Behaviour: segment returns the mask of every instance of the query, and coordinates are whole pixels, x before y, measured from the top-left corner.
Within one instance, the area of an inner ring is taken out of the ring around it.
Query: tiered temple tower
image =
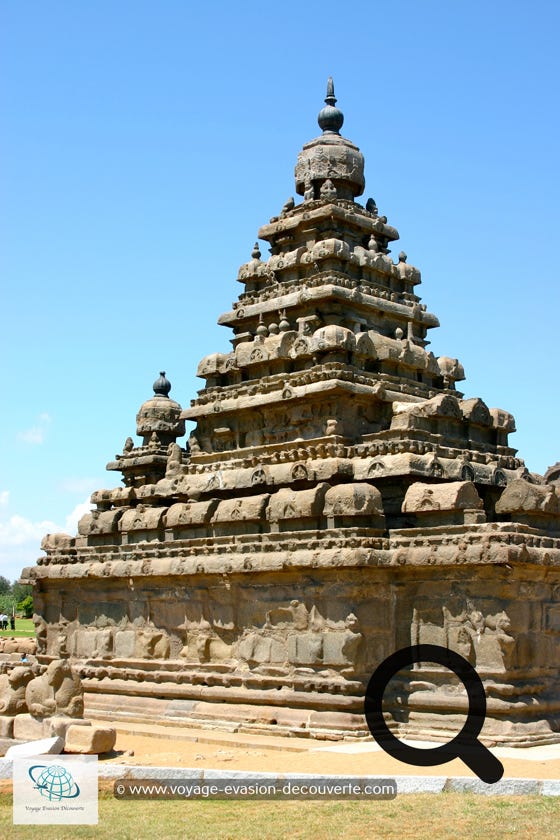
[[[40,653],[44,659],[71,656],[85,679],[88,709],[98,716],[164,720],[335,737],[368,734],[362,711],[365,685],[382,658],[411,643],[428,642],[456,649],[474,665],[487,686],[488,717],[482,738],[509,744],[557,741],[560,721],[560,504],[558,487],[530,473],[508,443],[514,417],[455,390],[465,373],[458,360],[431,354],[426,332],[439,324],[416,293],[421,276],[402,251],[395,262],[388,248],[399,236],[370,198],[363,207],[357,200],[364,190],[364,159],[358,148],[340,134],[343,120],[329,79],[326,102],[318,118],[322,134],[302,147],[295,170],[297,205],[292,197],[257,235],[270,246],[268,260],[258,243],[237,277],[244,288],[233,308],[219,319],[233,331],[232,351],[204,357],[197,371],[207,383],[186,411],[169,398],[170,385],[163,372],[136,417],[140,446],[130,439],[108,469],[123,472],[123,488],[93,493],[94,510],[80,521],[78,536],[50,535],[42,543],[47,555],[22,576],[34,585]],[[386,702],[396,727],[411,736],[446,736],[466,709],[466,699],[447,670],[425,663],[393,685]],[[177,442],[185,433],[185,420],[196,423],[186,445]]]

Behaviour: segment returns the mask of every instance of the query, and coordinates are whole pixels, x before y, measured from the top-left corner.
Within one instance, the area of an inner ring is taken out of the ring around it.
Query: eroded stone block
[[[85,754],[101,754],[109,752],[113,749],[116,741],[116,730],[108,727],[70,725],[67,730],[64,745],[64,752],[68,753]]]
[[[14,718],[13,729],[13,737],[19,740],[29,741],[41,739],[45,736],[43,722],[43,718],[37,718],[28,713],[19,714]]]

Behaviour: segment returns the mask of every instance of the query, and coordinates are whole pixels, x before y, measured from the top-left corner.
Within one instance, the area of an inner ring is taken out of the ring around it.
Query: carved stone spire
[[[297,193],[307,200],[325,198],[321,193],[321,187],[329,180],[327,187],[330,194],[339,199],[352,200],[363,193],[365,184],[364,177],[364,158],[358,148],[350,141],[339,134],[344,121],[343,113],[335,106],[334,86],[333,81],[329,76],[324,108],[318,114],[318,122],[323,133],[316,138],[305,144],[299,155],[295,171]],[[331,186],[336,190],[336,197],[332,191]]]

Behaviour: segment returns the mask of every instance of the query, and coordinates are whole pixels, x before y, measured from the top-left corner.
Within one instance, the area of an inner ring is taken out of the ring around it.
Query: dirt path
[[[239,735],[198,730],[187,732],[174,728],[167,731],[167,727],[152,727],[152,735],[141,731],[127,732],[119,731],[114,755],[102,762],[141,765],[166,766],[260,772],[362,775],[475,776],[459,759],[434,767],[416,767],[397,761],[371,744],[337,744],[302,739]],[[560,745],[552,747],[498,751],[498,755],[505,768],[504,778],[560,779]]]

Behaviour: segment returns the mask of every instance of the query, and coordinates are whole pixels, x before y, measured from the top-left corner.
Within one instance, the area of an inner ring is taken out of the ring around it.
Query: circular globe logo
[[[46,798],[50,801],[58,802],[63,799],[74,798],[80,795],[80,790],[69,771],[61,765],[51,764],[49,765],[35,765],[29,769],[28,773],[34,783],[35,789],[39,791],[40,795]]]

